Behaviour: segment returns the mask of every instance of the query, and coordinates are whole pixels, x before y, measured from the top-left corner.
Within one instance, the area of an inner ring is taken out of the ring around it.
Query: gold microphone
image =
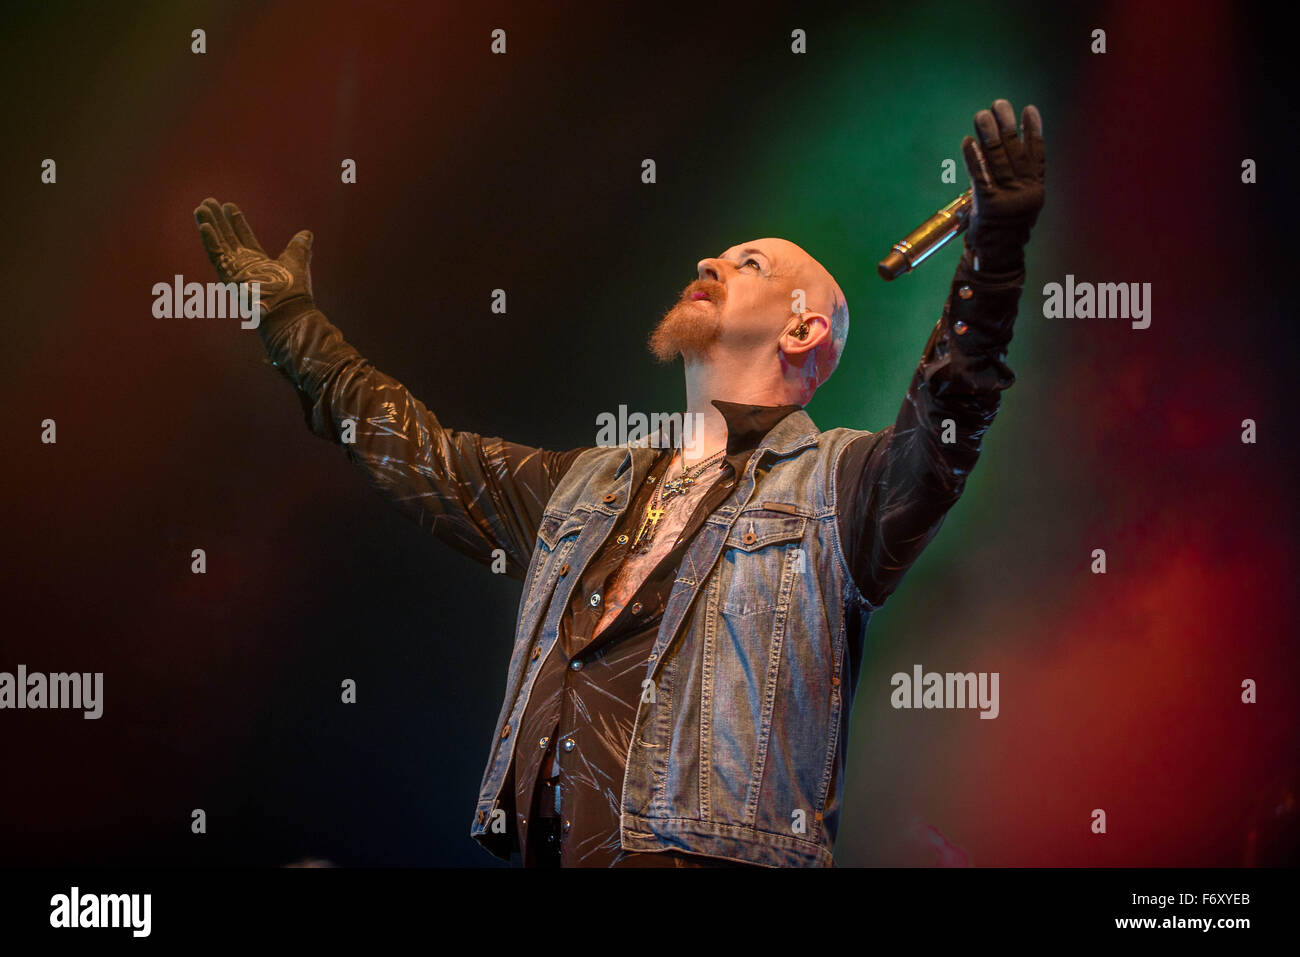
[[[972,189],[968,190],[942,208],[893,246],[889,254],[878,263],[878,271],[882,278],[888,281],[912,270],[933,253],[968,227],[973,206]]]

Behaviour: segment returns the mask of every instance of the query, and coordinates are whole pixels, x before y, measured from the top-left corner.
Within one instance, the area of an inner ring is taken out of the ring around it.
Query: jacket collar
[[[751,451],[759,445],[773,429],[792,413],[800,411],[801,405],[770,406],[738,403],[722,400],[712,400],[711,404],[723,415],[728,431],[726,453],[728,457],[744,452]]]
[[[782,418],[764,437],[761,446],[783,456],[808,446],[817,444],[820,431],[806,411],[801,407]]]

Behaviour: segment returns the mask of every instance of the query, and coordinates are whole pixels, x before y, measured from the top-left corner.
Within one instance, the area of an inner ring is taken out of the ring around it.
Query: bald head
[[[777,269],[785,269],[797,278],[796,290],[804,290],[803,311],[810,311],[827,317],[830,321],[830,332],[820,347],[819,364],[825,366],[824,373],[817,381],[818,386],[834,371],[844,347],[848,334],[849,316],[846,298],[832,274],[818,261],[797,244],[781,238],[765,238],[739,248],[752,248],[758,243],[778,256],[781,264]],[[791,297],[791,314],[796,315],[802,311],[793,291]]]

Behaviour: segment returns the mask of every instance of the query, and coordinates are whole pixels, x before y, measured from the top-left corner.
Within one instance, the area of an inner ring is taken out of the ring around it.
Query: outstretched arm
[[[496,550],[504,552],[507,575],[522,579],[529,565],[543,509],[560,479],[584,449],[554,452],[447,428],[398,381],[378,371],[352,347],[316,307],[311,290],[310,263],[312,234],[306,230],[295,235],[279,258],[272,259],[261,247],[238,207],[208,199],[194,211],[203,244],[222,282],[259,282],[260,335],[273,364],[296,389],[309,427],[315,434],[340,446],[350,460],[364,470],[371,484],[411,518],[449,544],[483,564],[492,564]]]
[[[961,494],[980,453],[983,436],[999,410],[1001,394],[1016,378],[1004,361],[1025,278],[1024,249],[1043,203],[1044,159],[1041,119],[1035,106],[1026,107],[1022,115],[1024,141],[1020,139],[1011,105],[1005,99],[974,115],[979,144],[968,135],[961,145],[975,196],[972,220],[942,314],[929,338],[894,424],[856,441],[845,450],[836,472],[841,536],[853,576],[865,598],[876,606],[882,604],[940,527],[945,516]]]

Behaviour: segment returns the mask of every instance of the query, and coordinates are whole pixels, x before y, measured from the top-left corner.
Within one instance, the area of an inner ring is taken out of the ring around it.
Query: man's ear
[[[806,310],[801,316],[793,316],[785,331],[779,340],[778,345],[782,352],[792,357],[811,352],[828,339],[831,334],[831,322],[824,314]],[[801,337],[796,335],[802,325],[806,328],[807,334]]]

